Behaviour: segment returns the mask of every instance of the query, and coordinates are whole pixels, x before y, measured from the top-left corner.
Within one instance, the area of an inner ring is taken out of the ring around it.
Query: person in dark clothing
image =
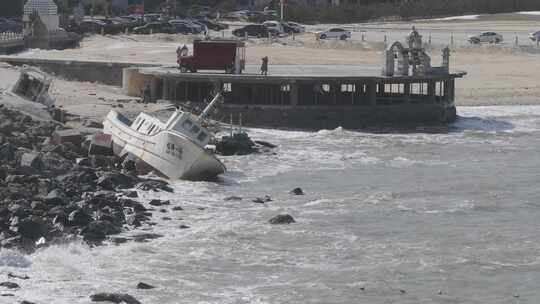
[[[261,75],[265,75],[266,77],[268,70],[268,57],[266,56],[262,58],[261,71]]]
[[[146,87],[143,91],[143,103],[146,103],[144,104],[151,102],[151,89],[149,84],[148,83]]]

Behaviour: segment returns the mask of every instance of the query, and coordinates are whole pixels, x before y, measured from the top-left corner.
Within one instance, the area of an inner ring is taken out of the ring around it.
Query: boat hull
[[[115,154],[122,156],[129,153],[150,166],[159,173],[171,179],[204,180],[212,179],[225,172],[226,168],[213,154],[213,153],[202,148],[180,133],[166,130],[160,132],[154,135],[149,135],[143,134],[134,130],[120,119],[118,113],[111,111],[104,122],[104,131],[112,136],[113,146]]]

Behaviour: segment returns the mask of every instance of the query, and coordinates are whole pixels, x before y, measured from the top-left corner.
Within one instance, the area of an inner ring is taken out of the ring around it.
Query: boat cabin
[[[130,127],[140,133],[150,136],[152,136],[164,130],[176,132],[188,137],[199,146],[204,147],[208,144],[210,137],[208,130],[201,125],[198,117],[186,112],[176,111],[165,124],[160,120],[145,113],[140,113]]]

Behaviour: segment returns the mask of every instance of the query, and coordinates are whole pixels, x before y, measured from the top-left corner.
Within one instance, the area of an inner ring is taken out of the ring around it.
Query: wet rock
[[[123,192],[124,196],[131,198],[137,198],[138,196],[138,195],[137,191],[125,191]]]
[[[152,233],[142,233],[133,236],[133,240],[137,242],[147,242],[148,240],[155,239],[162,237],[163,237],[163,235]]]
[[[115,167],[118,160],[117,157],[113,156],[109,156],[101,155],[95,154],[97,155],[90,155],[90,158],[92,166],[96,168],[113,168]]]
[[[300,188],[297,188],[293,189],[290,193],[294,195],[304,195],[304,193],[302,189]]]
[[[252,202],[257,203],[263,204],[267,202],[271,202],[272,200],[270,196],[266,195],[266,196],[262,198],[258,197],[256,197],[256,198],[252,200]]]
[[[28,278],[31,278],[26,275],[20,275],[14,274],[11,272],[9,272],[7,276],[9,277],[7,278],[13,278],[25,280],[30,279]]]
[[[67,129],[65,130],[60,130],[54,131],[51,137],[51,143],[59,145],[60,144],[66,143],[68,142],[78,146],[80,146],[82,142],[82,136],[80,131],[72,129]]]
[[[167,209],[160,209],[159,212],[163,213],[167,213],[168,212]]]
[[[22,236],[29,239],[36,240],[42,236],[44,232],[43,229],[43,223],[39,221],[36,219],[27,218],[22,220],[21,220],[19,224],[18,225],[18,233]]]
[[[127,304],[141,304],[141,302],[140,302],[130,295],[129,294],[111,293],[99,293],[95,294],[90,296],[90,297],[93,302],[104,302],[121,303],[123,302]]]
[[[36,304],[36,303],[24,300],[21,302],[19,303],[21,304]]]
[[[115,234],[121,232],[120,228],[108,221],[100,220],[92,222],[86,227],[81,231],[84,240],[88,242],[100,242],[105,239],[107,235]]]
[[[242,200],[242,197],[234,196],[230,196],[225,198],[224,197],[224,201],[238,201]]]
[[[170,205],[170,201],[166,200],[168,201],[158,200],[160,199],[154,199],[149,202],[150,205],[155,206]]]
[[[185,210],[180,206],[176,206],[171,209],[174,211],[180,211]]]
[[[65,193],[61,190],[57,188],[50,191],[44,199],[44,202],[51,205],[63,205],[66,203],[67,199]]]
[[[102,123],[90,120],[86,120],[83,122],[83,126],[90,128],[92,128],[103,129],[103,125]]]
[[[280,214],[282,215],[278,215],[270,219],[269,222],[271,224],[286,224],[295,223],[295,221],[294,219],[291,215],[287,214]]]
[[[147,284],[143,282],[139,282],[137,285],[137,289],[154,289],[155,287],[151,285]]]
[[[89,223],[93,221],[93,220],[92,216],[91,216],[83,210],[82,209],[78,209],[71,212],[68,217],[68,223],[72,226],[80,226],[80,227],[88,225]]]
[[[168,183],[163,181],[157,180],[147,180],[136,184],[135,188],[145,191],[154,191],[156,192],[160,190],[167,192],[173,192],[173,188],[169,187]]]
[[[272,149],[277,147],[277,146],[268,142],[259,140],[255,140],[257,141],[253,141],[257,144],[267,148],[271,148]]]
[[[42,170],[44,167],[40,154],[33,152],[29,152],[31,153],[26,153],[22,154],[22,155],[19,162],[19,166],[24,167],[29,167],[34,169],[38,171]]]
[[[119,237],[112,237],[111,236],[110,241],[113,243],[118,245],[119,244],[125,243],[129,240],[127,238]]]
[[[126,223],[131,226],[138,227],[140,227],[142,224],[137,214],[133,213],[126,216]]]
[[[111,156],[113,155],[112,142],[112,138],[110,134],[98,133],[91,137],[88,149],[88,155],[104,155]]]
[[[97,181],[97,185],[105,189],[110,190],[114,190],[118,188],[129,188],[133,187],[133,178],[124,174],[120,173],[111,172],[107,172],[100,176]]]
[[[167,221],[171,220],[171,218],[169,217],[162,217],[162,220]]]
[[[256,150],[254,147],[255,143],[251,140],[247,134],[243,132],[233,134],[232,136],[223,136],[216,144],[216,152],[224,156],[241,155],[247,155],[255,152]]]
[[[190,226],[182,224],[182,225],[179,226],[180,229],[189,229],[190,227]]]
[[[0,287],[4,287],[10,289],[17,289],[21,287],[16,283],[12,282],[5,281],[7,282],[2,282],[0,283]]]

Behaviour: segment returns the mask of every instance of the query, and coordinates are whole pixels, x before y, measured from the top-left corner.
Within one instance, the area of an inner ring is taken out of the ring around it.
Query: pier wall
[[[98,61],[64,60],[38,59],[30,58],[23,58],[7,56],[0,56],[0,61],[8,63],[17,66],[28,65],[37,67],[46,72],[53,75],[59,76],[68,80],[94,82],[117,86],[123,86],[123,69],[135,66],[143,66],[150,67],[156,65],[133,63],[125,63]]]

